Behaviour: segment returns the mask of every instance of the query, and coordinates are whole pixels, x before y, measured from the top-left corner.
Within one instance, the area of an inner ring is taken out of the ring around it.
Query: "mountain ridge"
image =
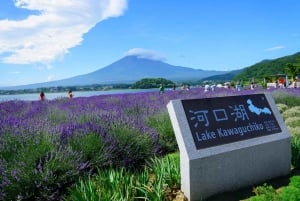
[[[131,84],[141,79],[146,78],[163,78],[171,80],[176,82],[180,81],[193,80],[199,80],[205,77],[222,74],[229,71],[212,71],[172,65],[161,61],[142,58],[135,56],[126,56],[110,64],[97,70],[89,73],[68,78],[60,80],[18,86],[6,87],[4,88],[9,90],[16,89],[21,89],[40,88],[44,87],[71,86],[80,86],[98,84]]]
[[[265,59],[250,66],[231,71],[220,71],[196,69],[188,67],[176,66],[160,61],[142,58],[138,56],[126,56],[116,61],[111,64],[92,72],[60,80],[26,85],[6,87],[0,87],[0,89],[7,90],[32,89],[37,88],[83,86],[98,84],[131,84],[144,78],[163,78],[171,80],[175,82],[194,81],[216,80],[220,81],[237,80],[242,79],[240,80],[248,81],[253,79],[260,80],[267,76],[279,73],[283,73],[287,63],[297,64],[300,69],[300,52],[297,53],[273,59]]]
[[[300,65],[300,52],[298,52],[293,54],[273,59],[266,59],[252,65],[244,68],[240,73],[236,75],[233,79],[238,80],[251,80],[254,78],[258,80],[263,80],[265,77],[277,74],[285,74],[285,68],[288,63]]]

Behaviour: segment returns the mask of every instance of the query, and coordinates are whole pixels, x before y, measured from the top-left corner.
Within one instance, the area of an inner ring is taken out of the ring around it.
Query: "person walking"
[[[45,98],[45,93],[42,91],[41,90],[40,96],[40,100],[43,101],[44,101],[46,97]]]
[[[73,97],[73,95],[72,90],[69,90],[68,92],[68,96],[71,100]]]
[[[162,84],[160,84],[159,91],[160,94],[164,93],[164,85]]]

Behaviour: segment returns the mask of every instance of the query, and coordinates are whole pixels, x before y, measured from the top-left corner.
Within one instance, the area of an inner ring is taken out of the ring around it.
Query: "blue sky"
[[[161,60],[170,64],[206,70],[231,70],[240,69],[252,65],[265,59],[272,59],[293,54],[300,51],[300,0],[168,0],[47,0],[3,0],[0,6],[0,86],[8,86],[28,84],[58,80],[92,72],[108,65],[127,55],[139,55],[153,59]]]

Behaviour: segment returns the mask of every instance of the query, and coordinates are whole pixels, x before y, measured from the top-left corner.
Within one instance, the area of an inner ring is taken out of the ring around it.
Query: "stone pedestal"
[[[257,184],[269,179],[289,174],[291,166],[291,137],[277,108],[271,95],[269,94],[259,94],[261,95],[228,97],[214,99],[196,100],[187,101],[183,100],[176,100],[170,101],[167,106],[180,152],[181,184],[181,189],[190,201],[197,201],[204,200],[213,195],[228,191],[232,191],[244,187]],[[236,118],[230,117],[229,109],[233,109],[236,104],[244,110],[244,119],[238,126],[231,122],[237,122]],[[221,120],[213,123],[213,119]],[[189,113],[197,114],[199,115],[193,116]],[[263,102],[258,103],[261,97]],[[261,113],[257,113],[259,108]],[[215,115],[210,116],[210,112]],[[194,116],[198,120],[196,123]],[[256,107],[254,111],[252,107]]]

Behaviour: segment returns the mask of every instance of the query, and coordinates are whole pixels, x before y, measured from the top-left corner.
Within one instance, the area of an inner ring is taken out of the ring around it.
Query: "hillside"
[[[243,69],[239,69],[241,70],[234,70],[224,74],[216,75],[207,77],[200,80],[201,82],[206,81],[208,81],[221,82],[219,83],[224,82],[231,81],[232,79],[243,71]]]
[[[271,60],[264,60],[251,66],[245,68],[238,74],[232,79],[237,80],[242,79],[240,80],[249,81],[254,78],[256,80],[263,80],[265,77],[276,74],[281,74],[285,73],[285,68],[287,63],[298,64],[300,63],[300,52],[299,51],[298,53],[291,55]]]

